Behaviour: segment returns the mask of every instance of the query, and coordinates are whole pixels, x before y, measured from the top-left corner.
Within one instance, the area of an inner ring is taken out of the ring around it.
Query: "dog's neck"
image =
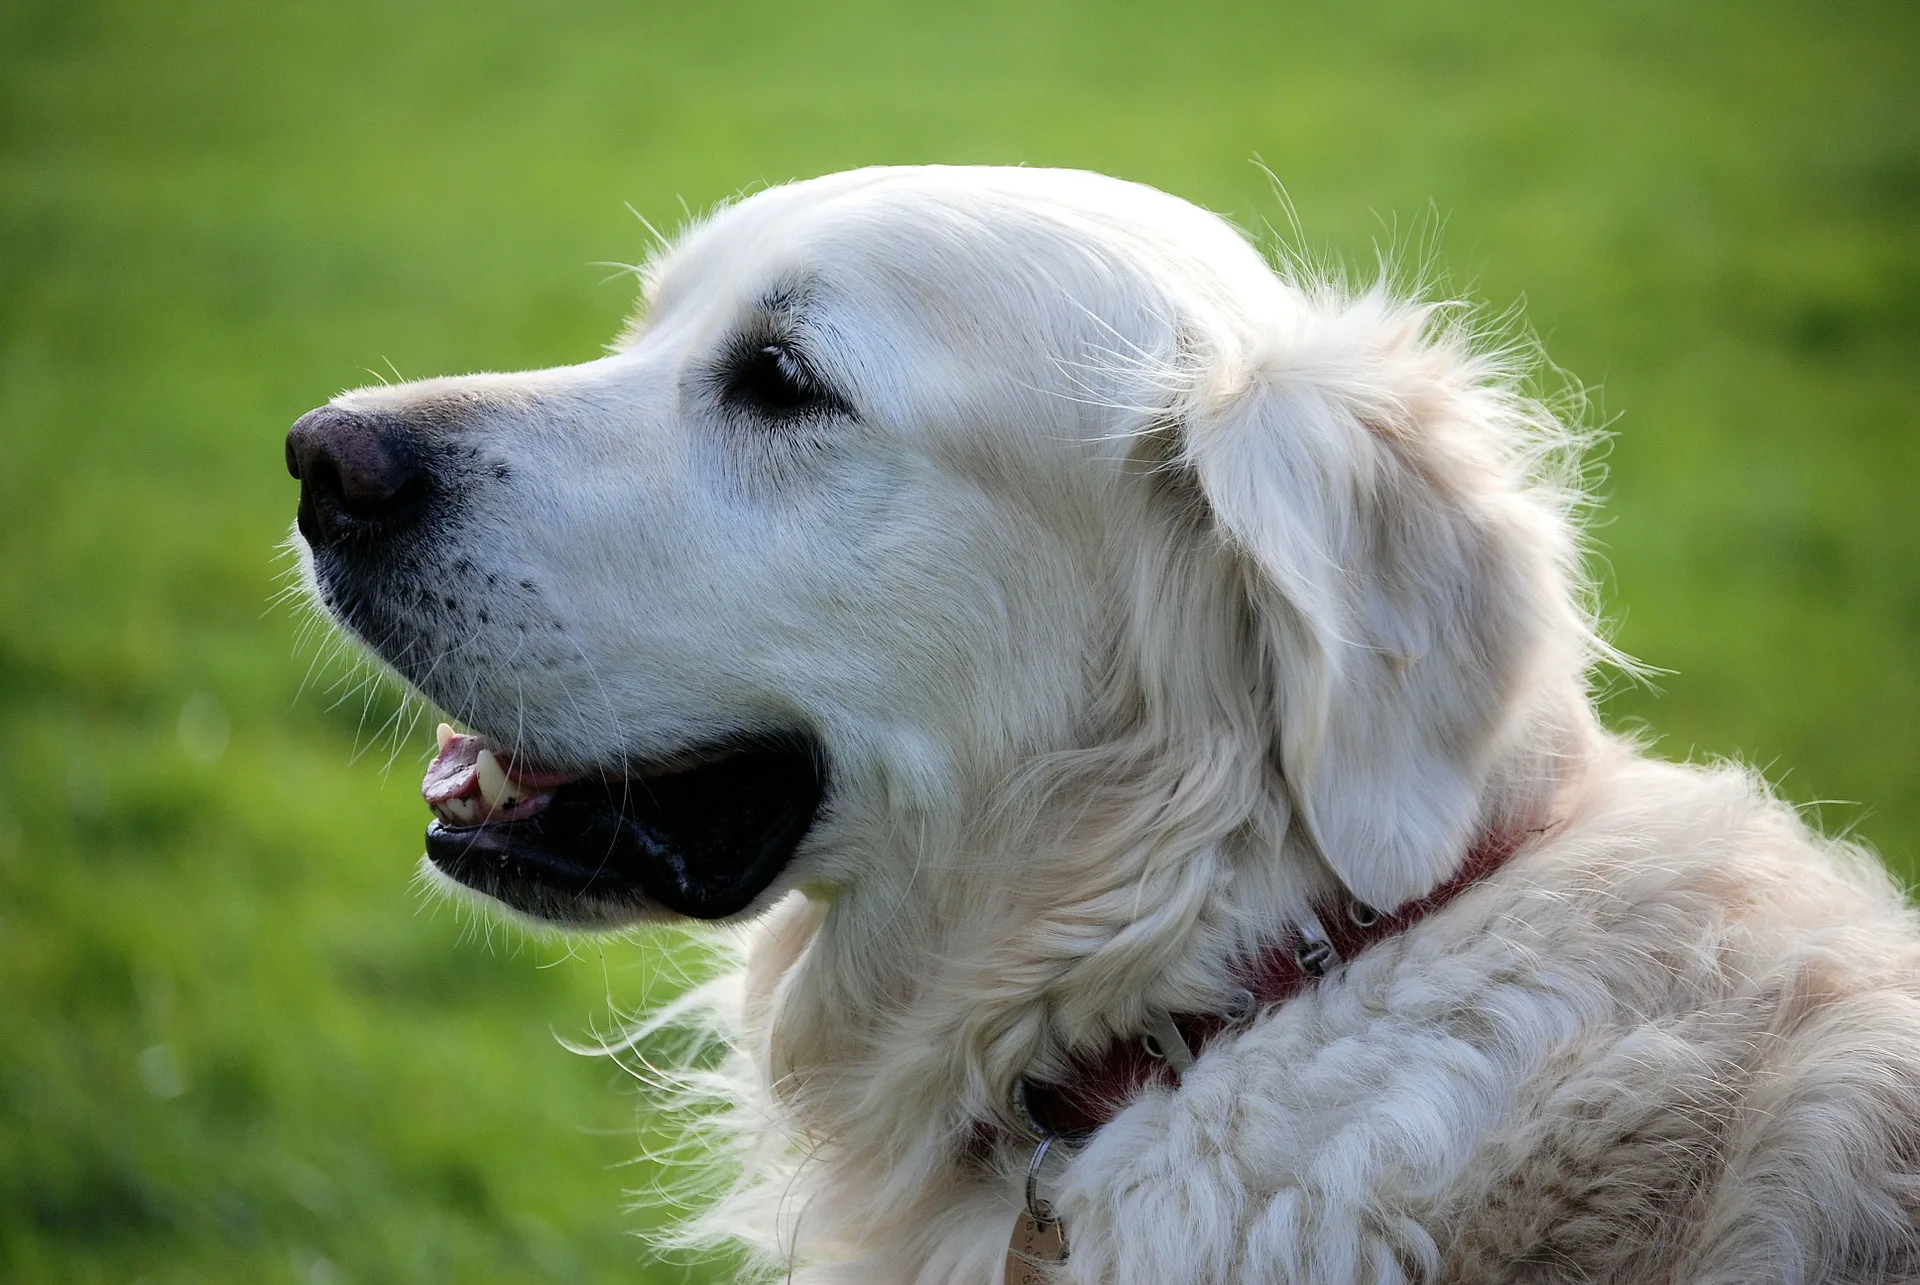
[[[1152,1084],[1177,1084],[1191,1062],[1214,1040],[1250,1024],[1261,1010],[1283,1003],[1326,978],[1338,967],[1379,942],[1406,931],[1495,873],[1548,826],[1506,829],[1485,835],[1469,852],[1457,871],[1429,894],[1388,914],[1347,895],[1315,906],[1290,929],[1238,964],[1234,974],[1238,985],[1221,1008],[1185,1013],[1150,1012],[1139,1038],[1119,1040],[1077,1059],[1068,1078],[1054,1082],[1022,1078],[1015,1099],[1028,1133],[1036,1140],[1083,1138],[1109,1121],[1138,1093]],[[974,1137],[976,1151],[989,1149],[1007,1138],[985,1121]]]
[[[909,1180],[902,1157],[926,1166],[968,1166],[982,1120],[1012,1136],[1021,1130],[1015,1090],[1022,1078],[1064,1079],[1080,1060],[1122,1039],[1137,1039],[1153,1013],[1215,1012],[1240,984],[1236,971],[1273,943],[1275,931],[1343,898],[1344,892],[1280,800],[1269,813],[1226,818],[1195,812],[1162,829],[1149,823],[1173,804],[1129,794],[1125,784],[1090,782],[1085,797],[1057,794],[1025,818],[1005,807],[979,809],[998,825],[898,827],[895,834],[961,834],[961,844],[894,856],[891,868],[919,872],[896,886],[874,881],[831,899],[789,902],[760,934],[748,968],[748,1050],[787,1116],[791,1132],[822,1143],[833,1162],[815,1199],[832,1202],[835,1188],[871,1217],[879,1204],[905,1220],[931,1215],[915,1205],[940,1183]],[[1586,726],[1531,736],[1493,778],[1486,832],[1504,835],[1537,826],[1584,755]]]

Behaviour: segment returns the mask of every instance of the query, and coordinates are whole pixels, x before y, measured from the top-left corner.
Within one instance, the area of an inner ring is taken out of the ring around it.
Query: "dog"
[[[307,585],[331,619],[450,719],[425,784],[431,876],[538,923],[591,931],[690,918],[751,925],[740,967],[704,998],[729,1014],[737,1177],[695,1230],[744,1240],[771,1274],[812,1282],[1882,1282],[1920,1280],[1920,930],[1871,856],[1815,835],[1747,770],[1660,763],[1596,721],[1589,675],[1606,657],[1581,574],[1579,441],[1453,310],[1272,265],[1226,221],[1155,189],[1077,171],[928,167],[858,170],[756,192],[674,240],[645,271],[642,311],[604,357],[558,370],[445,378],[349,392],[299,419],[287,438]]]

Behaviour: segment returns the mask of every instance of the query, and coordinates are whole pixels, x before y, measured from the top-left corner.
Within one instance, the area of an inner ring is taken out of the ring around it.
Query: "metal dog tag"
[[[1046,1265],[1067,1262],[1068,1250],[1063,1224],[1057,1220],[1040,1221],[1024,1209],[1018,1216],[1012,1233],[1004,1271],[1004,1285],[1049,1285],[1052,1277]]]

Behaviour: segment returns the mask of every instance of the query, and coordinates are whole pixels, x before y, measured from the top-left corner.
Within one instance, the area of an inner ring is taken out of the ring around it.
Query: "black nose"
[[[326,405],[302,416],[292,427],[285,442],[288,472],[302,483],[297,523],[302,534],[314,546],[335,544],[352,537],[390,537],[417,517],[429,495],[430,481],[419,446],[403,424],[391,418],[361,413]]]

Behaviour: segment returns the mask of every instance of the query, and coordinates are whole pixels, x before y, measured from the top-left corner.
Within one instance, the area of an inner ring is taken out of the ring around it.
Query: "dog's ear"
[[[1562,684],[1577,683],[1578,660],[1543,655],[1553,633],[1577,636],[1582,628],[1565,590],[1565,520],[1526,491],[1519,439],[1527,429],[1524,404],[1504,393],[1460,344],[1422,335],[1426,314],[1371,296],[1313,317],[1229,368],[1217,363],[1187,421],[1186,452],[1216,525],[1238,565],[1278,725],[1276,743],[1296,818],[1350,892],[1383,911],[1425,894],[1450,875],[1489,818],[1489,786],[1496,759],[1517,733],[1522,693],[1560,669]]]

